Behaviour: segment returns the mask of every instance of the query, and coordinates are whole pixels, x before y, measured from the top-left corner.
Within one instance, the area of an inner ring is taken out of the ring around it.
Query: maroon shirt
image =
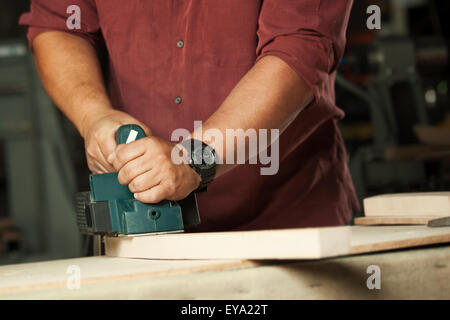
[[[315,101],[303,111],[280,137],[280,163],[278,175],[261,176],[259,165],[241,165],[215,180],[207,192],[198,196],[202,225],[197,229],[201,231],[342,225],[348,222],[359,207],[347,165],[343,141],[336,124],[345,114],[335,106],[334,91],[335,73],[345,46],[345,32],[352,4],[351,0],[144,0],[33,0],[30,13],[22,15],[21,24],[28,25],[30,45],[36,35],[47,30],[58,30],[74,33],[87,39],[97,46],[103,38],[109,53],[110,75],[110,96],[114,106],[129,113],[148,125],[155,135],[169,140],[173,130],[180,127],[193,131],[194,120],[206,120],[220,105],[244,74],[261,58],[267,55],[279,56],[302,77],[315,95]],[[78,5],[81,9],[81,30],[67,30],[66,20],[70,15],[65,12],[70,5]]]

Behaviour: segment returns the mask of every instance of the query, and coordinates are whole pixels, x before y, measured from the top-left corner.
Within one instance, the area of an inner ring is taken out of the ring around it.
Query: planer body
[[[173,201],[165,200],[157,204],[146,204],[135,199],[133,194],[129,191],[128,186],[121,185],[118,180],[118,172],[102,174],[91,174],[89,178],[90,191],[77,193],[75,197],[75,202],[78,226],[81,233],[91,235],[99,234],[113,236],[176,232],[183,232],[185,228],[194,226],[200,223],[197,202],[195,193],[191,193],[188,197],[180,201]],[[116,139],[118,143],[127,143],[145,137],[144,131],[138,125],[124,125],[116,132]]]

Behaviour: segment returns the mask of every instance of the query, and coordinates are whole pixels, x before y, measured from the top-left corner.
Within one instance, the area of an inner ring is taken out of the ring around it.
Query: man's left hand
[[[165,141],[154,136],[150,136],[127,144],[118,145],[115,152],[107,159],[119,173],[117,178],[122,185],[128,185],[130,191],[134,194],[136,199],[145,203],[157,203],[163,200],[172,200],[174,201],[183,199],[198,187],[201,181],[200,176],[187,163],[175,164],[171,158],[173,147],[178,148],[175,143]]]

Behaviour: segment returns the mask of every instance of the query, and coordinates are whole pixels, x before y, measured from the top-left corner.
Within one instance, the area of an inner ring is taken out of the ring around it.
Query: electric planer
[[[195,193],[191,193],[188,197],[180,201],[173,201],[165,200],[157,204],[146,204],[135,199],[133,194],[129,191],[128,186],[121,185],[118,181],[118,173],[91,174],[89,178],[90,191],[75,194],[77,222],[81,234],[96,235],[122,236],[130,235],[178,232],[183,232],[186,227],[198,225],[200,221]],[[145,133],[139,125],[123,125],[116,133],[117,144],[128,143],[144,137]]]

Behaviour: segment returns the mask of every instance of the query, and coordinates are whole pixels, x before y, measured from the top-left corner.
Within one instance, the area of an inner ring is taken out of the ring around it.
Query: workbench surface
[[[0,266],[0,299],[389,299],[450,299],[450,245],[445,245],[378,253],[366,254],[313,261],[259,261],[237,260],[233,261],[179,260],[152,260],[103,257],[93,257],[4,266]],[[379,266],[381,273],[381,289],[367,289],[367,279],[372,275],[367,273],[367,268],[372,265]],[[77,274],[81,275],[79,289],[73,281]]]

